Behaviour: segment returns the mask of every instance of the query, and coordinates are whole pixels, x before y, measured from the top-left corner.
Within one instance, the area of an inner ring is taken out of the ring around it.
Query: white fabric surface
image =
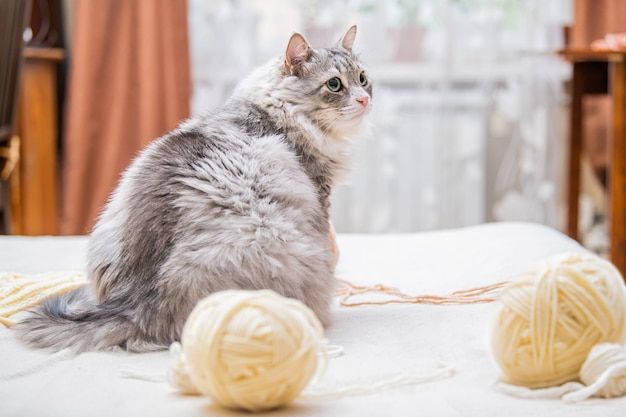
[[[315,389],[337,389],[348,385],[373,383],[404,373],[420,375],[430,373],[443,361],[454,366],[455,374],[446,379],[381,391],[371,395],[329,399],[299,399],[289,406],[264,415],[305,416],[530,416],[624,416],[626,399],[594,399],[578,404],[569,404],[559,400],[534,400],[511,397],[492,388],[498,377],[498,370],[489,354],[488,331],[493,304],[451,306],[415,305],[393,305],[358,307],[335,307],[335,321],[326,334],[330,344],[344,347],[344,355],[330,360],[329,368]],[[504,281],[543,258],[562,251],[583,250],[578,244],[555,230],[539,225],[523,223],[494,223],[460,229],[401,235],[338,235],[338,242],[341,253],[338,276],[357,284],[383,284],[400,288],[406,293],[446,295],[453,291]],[[84,353],[76,357],[55,360],[47,353],[20,346],[9,329],[0,328],[0,415],[10,417],[78,416],[196,416],[237,414],[214,405],[208,398],[180,395],[165,382],[153,382],[123,377],[126,370],[152,374],[165,374],[169,361],[168,353],[132,354],[121,352]],[[0,242],[0,270],[29,273],[85,268],[85,238],[81,237],[1,237]]]

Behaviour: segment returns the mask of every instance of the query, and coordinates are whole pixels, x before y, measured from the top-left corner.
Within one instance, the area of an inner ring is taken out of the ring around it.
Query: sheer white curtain
[[[360,52],[375,83],[372,133],[356,142],[353,173],[348,184],[341,186],[333,196],[332,218],[339,232],[404,232],[448,228],[500,220],[528,220],[561,228],[561,213],[566,99],[563,83],[568,79],[570,67],[553,54],[563,43],[563,26],[571,22],[571,0],[544,2],[537,0],[297,0],[189,0],[194,92],[192,111],[197,114],[224,101],[238,80],[257,65],[283,52],[287,38],[295,31],[301,31],[315,47],[335,41],[353,22],[359,25],[356,49]]]

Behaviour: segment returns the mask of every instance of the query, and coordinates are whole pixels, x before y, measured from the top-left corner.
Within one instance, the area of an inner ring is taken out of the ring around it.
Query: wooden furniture
[[[21,70],[23,59],[22,53],[24,46],[23,34],[28,22],[28,18],[31,8],[31,3],[27,0],[0,1],[0,128],[0,144],[4,144],[14,134],[15,106],[19,90]]]
[[[0,197],[0,204],[2,211],[2,230],[5,231],[8,227],[7,222],[9,207],[9,194],[7,181],[13,173],[19,160],[19,151],[20,139],[15,133],[16,111],[20,88],[23,58],[24,42],[23,35],[28,23],[31,7],[31,0],[5,0],[0,2],[0,152],[0,186],[2,193]]]
[[[626,278],[626,51],[617,52],[611,51],[598,51],[587,49],[565,49],[559,53],[573,63],[573,75],[571,87],[570,144],[568,167],[569,176],[567,230],[568,236],[578,239],[578,203],[580,187],[580,161],[583,139],[583,117],[582,104],[584,95],[607,94],[611,97],[612,105],[609,124],[608,151],[608,216],[609,258]]]
[[[10,234],[27,235],[53,235],[58,233],[58,144],[57,73],[58,65],[64,56],[64,50],[57,48],[26,48],[24,52],[24,60],[22,72],[22,87],[18,107],[18,113],[15,131],[20,138],[20,160],[10,179]]]

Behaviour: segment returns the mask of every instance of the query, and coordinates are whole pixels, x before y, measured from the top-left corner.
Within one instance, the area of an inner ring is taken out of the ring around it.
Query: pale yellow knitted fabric
[[[0,272],[0,317],[8,317],[16,313],[39,304],[46,298],[53,295],[64,293],[87,283],[86,274],[80,271],[60,271],[56,272],[49,272],[37,274],[25,274],[10,272]]]

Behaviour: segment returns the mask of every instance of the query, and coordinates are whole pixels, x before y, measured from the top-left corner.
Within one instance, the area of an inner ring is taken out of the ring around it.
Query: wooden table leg
[[[570,125],[570,131],[569,152],[567,170],[568,185],[567,186],[567,222],[566,231],[569,236],[574,239],[578,239],[579,194],[580,190],[580,172],[582,140],[582,103],[584,80],[584,73],[585,67],[584,63],[574,63],[571,88]]]
[[[613,111],[612,118],[612,129],[609,148],[609,188],[609,234],[610,238],[609,247],[610,259],[626,279],[626,61],[612,62],[611,68],[612,98]]]

